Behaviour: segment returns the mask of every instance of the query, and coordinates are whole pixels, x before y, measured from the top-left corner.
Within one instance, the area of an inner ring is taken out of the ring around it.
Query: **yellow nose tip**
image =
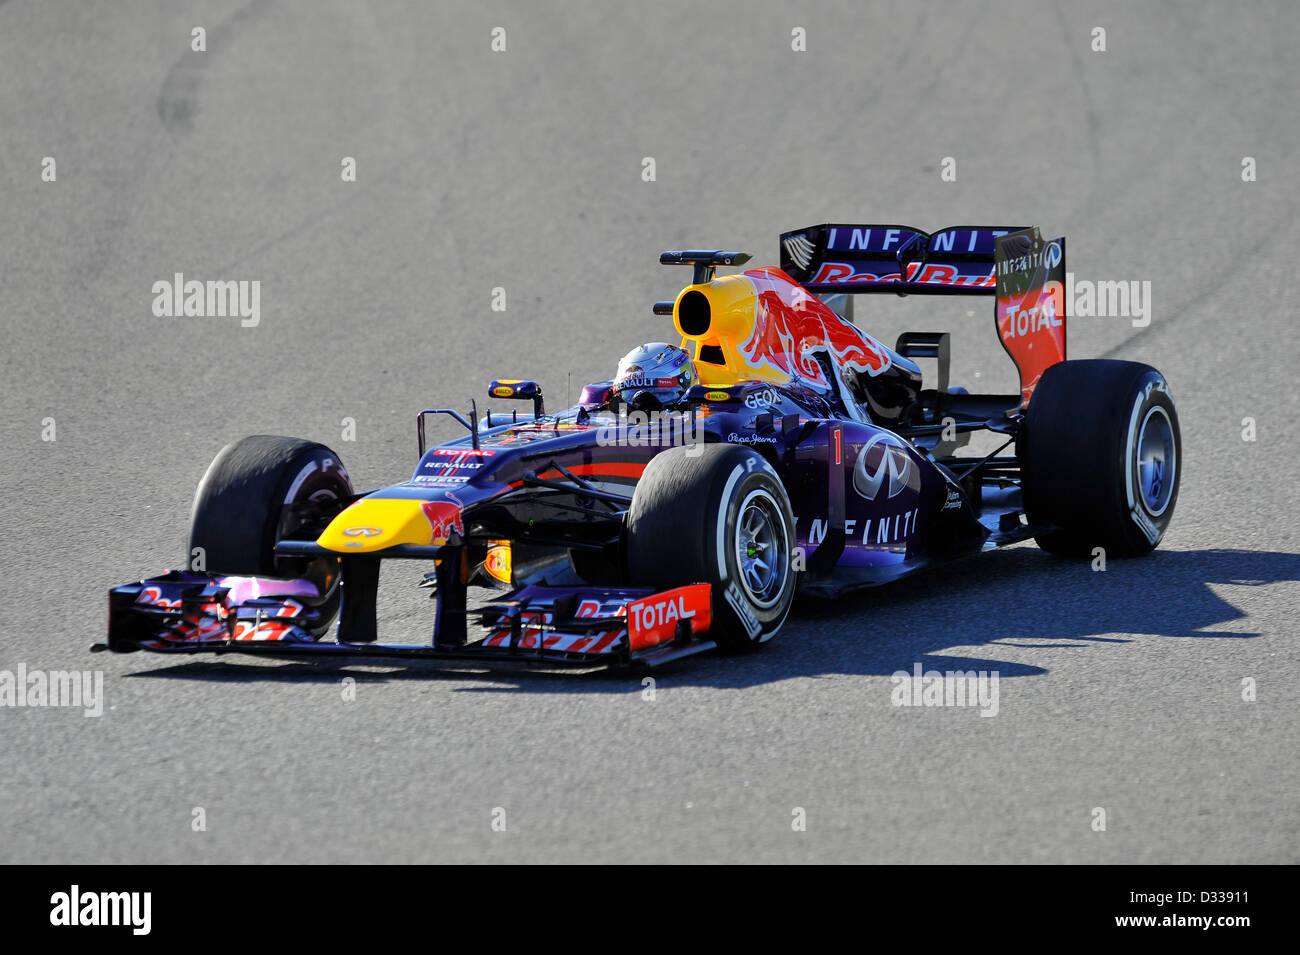
[[[337,516],[316,541],[320,546],[344,554],[369,553],[404,544],[426,546],[446,541],[445,533],[441,540],[435,540],[433,526],[424,509],[425,502],[417,500],[365,498],[348,507]]]

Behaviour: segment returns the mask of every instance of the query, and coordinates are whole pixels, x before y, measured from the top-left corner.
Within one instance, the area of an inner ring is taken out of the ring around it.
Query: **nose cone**
[[[337,516],[316,541],[320,546],[344,554],[370,553],[401,545],[431,546],[445,544],[452,532],[463,534],[459,506],[451,502],[401,499],[365,498],[348,507]]]

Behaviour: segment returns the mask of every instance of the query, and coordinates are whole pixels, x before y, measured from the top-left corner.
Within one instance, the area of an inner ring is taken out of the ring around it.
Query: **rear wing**
[[[994,294],[996,241],[1003,236],[1027,229],[1023,226],[1002,227],[952,226],[931,234],[908,226],[823,224],[782,234],[781,239],[781,269],[813,293]]]
[[[908,226],[824,224],[787,232],[781,235],[781,269],[808,291],[826,300],[833,296],[874,293],[949,295],[996,295],[995,319],[1002,344],[1019,369],[1022,401],[1026,405],[1045,368],[1065,359],[1065,238],[1043,239],[1036,227],[951,226],[930,234]]]

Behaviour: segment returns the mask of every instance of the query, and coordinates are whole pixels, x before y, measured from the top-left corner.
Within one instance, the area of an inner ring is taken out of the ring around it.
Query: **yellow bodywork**
[[[421,500],[364,498],[342,511],[330,524],[316,541],[320,546],[344,554],[368,553],[403,544],[426,545],[442,542],[433,541],[433,528],[422,507]]]
[[[773,367],[755,367],[745,360],[738,348],[752,336],[756,316],[757,296],[754,285],[742,273],[719,277],[708,283],[685,287],[674,302],[674,323],[682,339],[682,347],[692,354],[701,384],[710,387],[728,387],[740,381],[757,379],[786,384],[790,379],[788,375]],[[680,310],[682,299],[691,292],[699,292],[708,299],[710,306],[710,327],[703,335],[688,335],[681,329]],[[699,359],[701,346],[719,346],[725,361],[721,365]]]

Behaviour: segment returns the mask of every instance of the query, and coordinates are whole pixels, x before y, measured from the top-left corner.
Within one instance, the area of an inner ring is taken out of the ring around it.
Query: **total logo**
[[[919,472],[906,446],[901,439],[887,432],[881,431],[872,436],[860,450],[853,470],[853,488],[861,497],[875,501],[888,480],[888,490],[885,500],[894,498],[906,489],[919,490],[920,484]],[[875,463],[871,463],[872,451],[879,446],[882,450],[875,457]]]
[[[639,630],[649,630],[675,623],[680,620],[696,617],[695,611],[686,609],[685,594],[655,603],[643,602],[633,603],[628,606],[628,615],[633,627]]]
[[[447,449],[438,448],[440,449],[433,449],[432,454],[440,456],[467,457],[485,457],[494,455],[496,452],[490,449],[461,449],[457,448]]]
[[[1042,330],[1062,327],[1062,321],[1058,316],[1056,297],[1061,291],[1058,283],[1049,283],[1038,302],[1026,308],[1011,304],[1000,307],[1000,319],[999,326],[1004,338],[1022,337]]]
[[[670,642],[676,637],[678,628],[683,621],[690,621],[690,629],[696,633],[707,631],[711,624],[710,584],[694,584],[641,599],[627,604],[628,638],[629,648],[634,651]]]

